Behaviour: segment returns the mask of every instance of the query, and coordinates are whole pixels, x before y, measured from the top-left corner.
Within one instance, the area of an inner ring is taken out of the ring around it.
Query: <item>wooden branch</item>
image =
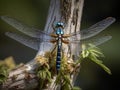
[[[57,22],[63,22],[65,25],[65,29],[64,29],[66,34],[72,33],[80,30],[81,20],[83,5],[84,0],[51,0],[49,10],[47,19],[46,24],[44,30],[45,31],[49,33],[51,33],[53,31],[53,27],[52,26]],[[28,90],[33,89],[38,87],[39,83],[38,80],[39,82],[38,76],[37,78],[35,70],[43,63],[37,63],[36,58],[39,56],[43,57],[44,60],[45,52],[46,54],[47,50],[48,44],[47,47],[45,43],[41,43],[39,47],[38,53],[37,54],[35,58],[31,61],[24,65],[22,65],[18,67],[10,72],[8,77],[5,83],[3,83],[2,90]],[[69,59],[70,61],[72,58],[72,56],[76,55],[76,49],[80,49],[77,45],[73,44],[72,46],[71,44],[70,51],[68,45],[64,45],[63,47],[64,53]],[[47,84],[46,90],[60,90],[60,86],[59,85],[55,85],[56,75],[54,75],[52,79],[52,81],[48,86]],[[71,76],[71,82],[73,82],[74,84],[75,78],[77,74],[75,74]],[[74,37],[79,39],[81,37]],[[76,59],[75,57],[74,61]],[[43,37],[46,38],[48,37]]]

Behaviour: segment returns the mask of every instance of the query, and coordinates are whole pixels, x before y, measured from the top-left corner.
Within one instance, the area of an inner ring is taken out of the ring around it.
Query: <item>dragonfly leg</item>
[[[69,40],[63,40],[62,38],[62,42],[65,44],[69,44]]]
[[[54,39],[50,40],[50,42],[54,44],[54,43],[58,41]]]
[[[50,36],[55,38],[59,37],[55,34],[52,34],[51,32]]]
[[[66,38],[70,37],[70,35],[68,34],[66,34],[61,37]]]

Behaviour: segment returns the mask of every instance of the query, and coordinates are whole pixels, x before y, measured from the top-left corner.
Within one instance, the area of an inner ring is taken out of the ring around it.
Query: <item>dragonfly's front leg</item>
[[[55,39],[51,39],[50,42],[54,44],[55,43],[58,41]]]
[[[59,37],[55,34],[51,33],[50,36],[54,38],[55,38]]]

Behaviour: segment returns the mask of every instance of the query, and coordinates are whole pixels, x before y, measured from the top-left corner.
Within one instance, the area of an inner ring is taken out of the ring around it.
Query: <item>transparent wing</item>
[[[31,37],[40,38],[42,38],[44,34],[45,37],[45,35],[50,38],[49,33],[48,35],[45,31],[44,33],[43,31],[29,26],[23,23],[22,22],[10,17],[6,16],[1,16],[1,19],[7,23],[15,28],[21,32]]]
[[[47,33],[43,32],[38,29],[30,27],[25,24],[21,23],[21,22],[14,19],[6,16],[2,16],[1,18],[6,22],[20,31],[25,34],[26,34],[26,35],[14,33],[7,32],[6,35],[15,40],[27,46],[36,50],[40,49],[40,50],[44,52],[47,51],[52,50],[50,49],[54,47],[54,45],[49,42],[47,42],[49,38],[50,40],[51,38]],[[69,45],[71,49],[72,50],[70,51],[75,50],[74,48],[78,48],[80,47],[80,41],[81,39],[81,43],[95,43],[93,44],[97,45],[101,44],[110,39],[110,36],[92,39],[84,41],[84,39],[86,39],[96,35],[106,28],[115,21],[115,19],[111,17],[110,17],[108,18],[107,18],[99,22],[87,29],[82,30],[76,34],[71,34],[70,40],[70,44]],[[78,53],[81,50],[79,49],[75,49],[77,50]],[[80,36],[81,34],[81,38],[80,40]]]
[[[15,28],[21,32],[25,34],[20,34],[9,32],[6,33],[7,36],[19,42],[24,45],[29,47],[35,50],[41,49],[41,51],[42,49],[44,53],[44,51],[48,51],[54,46],[49,42],[48,42],[51,38],[48,33],[44,32],[40,30],[29,26],[13,18],[6,16],[1,16],[1,19],[5,21],[7,23]]]
[[[40,41],[38,39],[34,38],[32,38],[28,36],[21,34],[11,32],[7,32],[5,33],[6,35],[7,36],[17,41],[22,44],[31,48],[35,50],[38,50],[39,49],[39,45]]]
[[[81,44],[79,43],[86,44],[91,43],[95,45],[96,46],[97,46],[111,39],[113,37],[111,36],[95,36],[97,37],[93,37],[89,39],[83,40],[77,40],[69,41],[70,44]]]
[[[71,37],[69,38],[70,42],[69,48],[70,46],[71,51],[73,54],[71,55],[75,55],[79,56],[79,55],[81,51],[81,47],[80,49],[81,44],[86,44],[91,43],[95,45],[96,46],[97,46],[107,41],[112,38],[111,36],[107,36],[93,37],[94,36],[101,32],[102,31],[110,25],[115,21],[115,18],[109,17],[93,25],[87,29],[81,30],[82,31],[75,33],[77,34],[71,34]],[[94,38],[91,38],[92,37]]]
[[[100,45],[104,43],[112,38],[112,36],[98,36],[85,40],[78,41],[80,40],[78,40],[70,41],[70,44],[68,45],[70,48],[72,52],[72,56],[73,55],[79,56],[81,51],[82,51],[80,47],[82,43],[83,44],[87,44],[91,43],[95,45],[96,46]]]
[[[82,44],[86,44],[91,43],[95,45],[96,46],[100,45],[104,43],[112,38],[112,36],[97,36],[86,40],[82,40],[81,43]]]
[[[80,37],[81,36],[80,40],[86,39],[92,37],[96,35],[105,29],[115,21],[115,18],[111,17],[109,17],[97,23],[86,29],[82,30],[78,32],[75,33],[77,34],[71,34],[72,37],[70,38]]]
[[[49,41],[49,40],[40,39],[31,37],[23,34],[20,34],[11,32],[7,32],[5,33],[6,35],[7,36],[17,41],[22,44],[31,48],[35,50],[38,50],[42,48],[42,51],[43,50],[49,51],[53,46]],[[40,43],[41,44],[43,45],[44,43],[44,45],[45,46],[41,47]],[[44,48],[45,48],[46,49],[44,49]],[[43,52],[44,52],[45,51],[43,51]]]
[[[13,18],[6,16],[1,16],[2,20],[3,20],[8,23],[8,24],[12,26],[23,33],[32,37],[38,38],[42,38],[44,34],[44,36],[50,38],[49,34],[38,29],[34,28],[22,23],[22,22],[19,21]],[[79,37],[81,36],[81,40],[89,38],[96,35],[102,31],[110,25],[115,21],[115,18],[111,17],[109,17],[93,25],[87,29],[81,30],[82,31],[75,33],[77,34],[71,34],[71,38],[75,38],[76,36]]]

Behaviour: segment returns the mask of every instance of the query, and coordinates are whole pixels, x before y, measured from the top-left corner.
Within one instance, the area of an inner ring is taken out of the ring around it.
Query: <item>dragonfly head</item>
[[[58,28],[59,27],[64,28],[64,24],[61,22],[57,22],[59,23],[56,23],[55,27]]]

